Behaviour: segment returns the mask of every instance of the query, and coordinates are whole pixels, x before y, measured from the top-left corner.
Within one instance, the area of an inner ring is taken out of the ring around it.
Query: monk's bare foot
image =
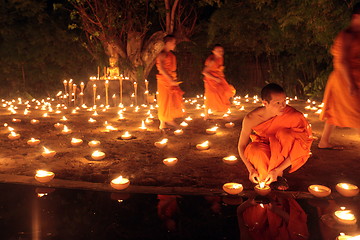
[[[160,131],[161,129],[165,129],[166,127],[166,123],[162,121],[160,121],[160,125],[159,127]]]

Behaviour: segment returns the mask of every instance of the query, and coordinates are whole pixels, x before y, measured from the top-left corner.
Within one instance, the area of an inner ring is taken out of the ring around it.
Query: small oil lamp
[[[88,141],[88,145],[91,147],[98,147],[101,143],[101,142],[97,140],[93,140],[89,142]]]
[[[60,121],[64,122],[68,121],[68,120],[64,115],[60,120]]]
[[[54,123],[54,127],[57,129],[61,129],[64,128],[64,125],[60,123],[56,123],[55,125]]]
[[[40,140],[39,139],[31,138],[31,139],[27,141],[27,144],[31,146],[35,146],[39,144],[40,142]]]
[[[243,187],[242,184],[231,182],[229,183],[225,183],[223,186],[223,190],[227,193],[233,195],[235,195],[241,193],[243,191]]]
[[[95,119],[91,118],[89,118],[88,122],[91,123],[95,123],[97,121]]]
[[[121,175],[120,177],[113,179],[110,184],[114,189],[121,190],[126,189],[130,184],[130,183],[129,179],[125,178],[124,179]]]
[[[139,129],[144,131],[147,130],[147,126],[146,128],[145,123],[143,120],[142,123],[141,127],[139,127]]]
[[[20,123],[21,121],[21,119],[18,119],[14,118],[13,117],[12,122],[16,123]]]
[[[359,188],[355,185],[347,183],[338,183],[336,186],[336,190],[343,196],[347,197],[351,197],[356,196],[359,192]]]
[[[197,144],[196,147],[198,150],[205,150],[209,149],[210,145],[209,147],[209,141],[206,141],[200,144]]]
[[[132,136],[127,130],[122,136],[121,134],[121,139],[126,140],[128,140],[132,138]]]
[[[11,131],[11,132],[8,136],[9,139],[12,140],[16,140],[20,138],[20,134],[19,134],[15,132]]]
[[[185,127],[189,126],[188,125],[188,122],[187,124],[184,120],[181,124],[180,122],[180,126]]]
[[[174,131],[174,135],[179,136],[183,134],[183,130],[182,129],[178,129]]]
[[[33,119],[29,122],[34,125],[39,124],[40,121],[36,119]]]
[[[72,146],[80,146],[83,142],[83,140],[81,139],[76,138],[72,138],[71,143]]]
[[[71,129],[70,129],[65,125],[64,124],[63,130],[60,132],[64,135],[67,135],[73,132],[72,131]]]
[[[232,155],[230,156],[228,156],[223,158],[223,162],[230,165],[235,165],[233,164],[237,163],[238,160],[236,156]]]
[[[206,129],[206,133],[210,135],[215,134],[218,128],[218,127],[215,126],[215,127],[210,128]]]
[[[336,211],[335,210],[334,217],[335,219],[338,223],[346,225],[352,225],[356,224],[357,221],[355,216],[351,210],[346,210],[346,208],[344,207],[340,207],[340,210]]]
[[[52,172],[47,171],[43,170],[37,170],[36,173],[35,178],[38,182],[45,183],[50,181],[54,178],[55,174]]]
[[[167,158],[163,160],[163,162],[165,165],[171,167],[169,166],[173,166],[177,164],[178,160],[177,158],[173,157],[171,158]]]
[[[44,148],[44,152],[42,152],[42,156],[46,158],[51,158],[55,156],[56,152],[52,150],[50,150],[45,147],[42,148]]]
[[[91,156],[93,160],[101,160],[105,158],[105,153],[97,150],[93,152]]]
[[[260,195],[263,196],[264,196],[270,193],[271,192],[271,188],[267,185],[265,185],[265,182],[260,182],[259,184],[254,187],[255,192]]]
[[[331,189],[325,186],[321,185],[311,185],[308,187],[308,191],[313,195],[317,197],[326,197],[330,195],[331,193]]]
[[[167,145],[168,141],[168,140],[169,139],[165,138],[160,141],[154,143],[154,144],[157,148],[161,148],[160,149],[165,147]]]
[[[227,122],[229,123],[225,123],[225,127],[227,128],[231,128],[235,126],[236,125],[232,122]]]
[[[146,117],[145,124],[150,125],[154,123],[154,121],[150,118],[148,117],[147,119]]]

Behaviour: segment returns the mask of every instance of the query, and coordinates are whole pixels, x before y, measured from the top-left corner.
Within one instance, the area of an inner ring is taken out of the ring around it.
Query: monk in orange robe
[[[267,240],[299,240],[308,239],[309,236],[307,224],[307,215],[298,203],[293,198],[275,196],[269,204],[258,204],[251,198],[239,206],[237,210],[238,221],[241,235],[240,239]]]
[[[159,55],[156,60],[156,65],[159,72],[156,76],[157,80],[157,89],[158,93],[157,97],[158,109],[158,117],[160,121],[159,129],[165,129],[167,126],[167,124],[174,127],[178,127],[174,120],[176,118],[183,117],[183,101],[182,97],[184,93],[179,86],[179,82],[177,82],[176,65],[176,59],[175,55],[171,51],[175,50],[176,45],[176,41],[175,37],[171,35],[167,35],[164,39],[165,45],[163,51]]]
[[[268,184],[276,181],[278,177],[283,175],[283,171],[287,168],[291,166],[290,172],[294,172],[298,169],[306,162],[310,155],[310,148],[313,140],[310,126],[302,113],[291,107],[286,105],[286,96],[282,87],[276,84],[272,83],[267,85],[262,89],[261,94],[263,106],[255,109],[248,113],[243,120],[242,129],[238,145],[239,154],[249,172],[249,178],[253,183],[264,182]],[[251,137],[252,142],[248,143]]]
[[[209,118],[208,117],[208,109],[214,110],[220,112],[225,112],[229,109],[230,105],[229,99],[235,95],[235,89],[232,85],[228,84],[225,78],[224,71],[224,60],[223,56],[225,51],[221,45],[215,45],[212,51],[212,55],[209,56],[205,62],[205,67],[202,73],[204,75],[205,91],[205,119]]]
[[[334,147],[330,142],[330,137],[335,126],[355,128],[360,132],[360,48],[360,4],[355,4],[353,12],[351,22],[349,27],[341,32],[340,33],[335,40],[331,50],[333,58],[334,71],[330,74],[325,91],[323,101],[324,104],[320,119],[326,121],[321,139],[318,145],[319,148],[332,149],[340,149],[343,147]]]

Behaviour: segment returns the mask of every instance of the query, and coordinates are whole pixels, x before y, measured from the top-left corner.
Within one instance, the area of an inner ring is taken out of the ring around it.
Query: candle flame
[[[51,151],[45,147],[43,147],[45,153],[50,153]]]
[[[200,145],[204,147],[207,147],[209,143],[209,141],[206,141],[200,144]]]
[[[38,177],[43,177],[50,176],[54,173],[43,170],[37,170],[36,175]]]
[[[265,186],[265,182],[260,182],[259,184],[259,188],[263,189]]]

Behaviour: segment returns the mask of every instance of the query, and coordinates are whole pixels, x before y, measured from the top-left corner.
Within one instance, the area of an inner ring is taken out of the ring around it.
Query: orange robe
[[[160,73],[156,75],[157,81],[157,89],[158,93],[157,97],[158,109],[158,116],[159,120],[167,122],[169,121],[173,121],[175,118],[182,117],[184,114],[182,110],[183,108],[183,99],[182,97],[184,93],[179,86],[170,86],[168,79]],[[175,80],[177,79],[176,68],[176,57],[172,52],[168,52],[163,62],[163,67],[166,72]],[[159,70],[160,61],[159,57],[156,60],[156,65]]]
[[[236,91],[234,87],[227,83],[223,70],[224,70],[223,62],[223,58],[215,58],[214,55],[210,55],[205,62],[205,66],[208,66],[212,60],[215,63],[210,66],[209,73],[214,76],[221,79],[220,84],[211,79],[205,76],[204,78],[205,88],[205,105],[208,107],[206,108],[220,112],[227,111],[230,106],[230,102],[229,99],[234,96]]]
[[[242,215],[245,225],[249,228],[249,233],[253,240],[293,240],[308,239],[307,216],[299,204],[292,198],[280,199],[282,205],[278,204],[276,206],[289,215],[289,220],[287,221],[282,217],[269,208],[269,204],[264,204],[262,208],[259,204],[247,208],[243,211]]]
[[[313,140],[310,126],[303,114],[290,106],[285,106],[284,115],[276,116],[260,124],[253,128],[254,133],[250,137],[252,142],[248,144],[244,152],[245,156],[252,164],[259,173],[260,181],[264,181],[270,171],[279,166],[286,158],[290,157],[291,163],[291,168],[289,172],[293,172],[300,168],[306,162],[310,155],[310,148]]]
[[[342,74],[341,63],[343,56],[343,52],[342,50],[345,32],[341,32],[335,40],[331,50],[333,57],[334,70],[330,75],[326,87],[323,100],[324,105],[323,110],[320,116],[320,120],[326,120],[330,124],[342,127],[360,128],[360,95],[351,96],[349,90],[349,86]],[[359,89],[360,87],[360,34],[354,34],[349,45],[349,49],[347,55],[347,61],[349,64],[349,73],[353,78]]]

